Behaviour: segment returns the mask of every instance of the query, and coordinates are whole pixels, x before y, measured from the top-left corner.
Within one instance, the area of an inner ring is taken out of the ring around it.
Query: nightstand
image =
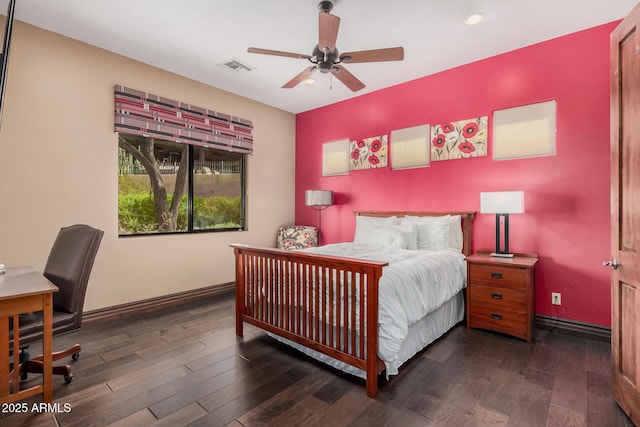
[[[535,311],[535,266],[538,260],[537,255],[533,254],[519,254],[513,258],[502,258],[492,257],[488,254],[478,253],[467,257],[467,272],[466,305],[467,327],[486,329],[514,336],[531,342],[535,325],[534,319]]]

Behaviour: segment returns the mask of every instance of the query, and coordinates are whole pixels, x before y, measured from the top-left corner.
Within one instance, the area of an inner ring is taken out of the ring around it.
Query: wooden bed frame
[[[262,247],[233,244],[236,262],[236,336],[243,336],[243,322],[245,322],[336,359],[366,372],[366,394],[374,398],[378,390],[377,375],[385,369],[384,363],[378,357],[378,283],[386,262],[378,262]],[[463,253],[469,256],[471,245],[471,228],[474,212],[420,212],[400,211],[370,212],[360,211],[354,215],[381,217],[461,215],[464,242]]]

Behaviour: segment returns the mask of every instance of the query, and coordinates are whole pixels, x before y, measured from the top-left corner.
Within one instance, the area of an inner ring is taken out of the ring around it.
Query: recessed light
[[[467,25],[472,26],[477,24],[483,21],[484,19],[484,14],[480,13],[476,13],[471,15],[465,19],[464,23]]]
[[[315,79],[311,78],[308,78],[304,80],[304,83],[308,85],[312,85],[316,83]]]

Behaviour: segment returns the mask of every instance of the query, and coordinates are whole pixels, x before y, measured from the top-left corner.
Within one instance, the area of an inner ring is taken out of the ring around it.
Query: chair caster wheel
[[[72,360],[74,360],[75,361],[79,359],[80,355],[80,353],[78,352],[72,354]]]
[[[73,375],[64,375],[64,379],[66,384],[70,384],[73,380]]]

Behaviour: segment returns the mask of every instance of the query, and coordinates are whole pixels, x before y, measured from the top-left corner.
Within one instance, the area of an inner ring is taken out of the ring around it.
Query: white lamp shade
[[[305,195],[305,206],[329,206],[333,205],[333,191],[329,190],[306,190]]]
[[[499,192],[480,192],[480,209],[481,213],[506,214],[524,213],[524,191],[501,191]]]

